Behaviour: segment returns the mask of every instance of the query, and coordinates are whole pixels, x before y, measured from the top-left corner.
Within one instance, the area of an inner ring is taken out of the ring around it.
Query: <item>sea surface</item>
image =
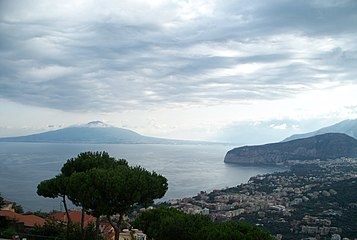
[[[37,211],[62,210],[60,199],[50,199],[41,197],[36,194],[37,184],[43,180],[51,178],[60,173],[60,169],[67,160],[85,151],[106,151],[113,157],[126,159],[130,165],[139,165],[149,170],[163,175],[168,179],[169,189],[161,201],[192,196],[202,191],[210,191],[235,186],[248,181],[250,177],[260,174],[275,172],[283,169],[275,167],[259,167],[243,166],[232,164],[225,164],[223,160],[226,152],[235,146],[216,144],[204,145],[176,145],[154,144],[73,144],[51,143],[0,143],[0,193],[6,199],[22,205],[25,211]]]

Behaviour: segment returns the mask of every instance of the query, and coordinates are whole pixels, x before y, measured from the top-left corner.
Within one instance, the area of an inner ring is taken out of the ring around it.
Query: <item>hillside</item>
[[[345,120],[343,121],[327,127],[322,128],[316,131],[311,132],[302,134],[296,134],[289,137],[283,140],[283,142],[289,141],[297,139],[305,138],[322,134],[329,133],[343,133],[348,135],[356,139],[357,139],[357,119],[353,119],[355,120]]]
[[[95,121],[84,125],[67,127],[62,129],[35,134],[25,136],[0,138],[0,142],[36,142],[59,143],[86,143],[109,144],[138,144],[136,143],[145,144],[186,144],[201,143],[199,142],[167,139],[144,136],[130,130],[111,126],[99,121]]]
[[[329,133],[306,138],[289,141],[256,146],[245,146],[233,149],[228,152],[227,153],[224,160],[227,163],[250,164],[267,164],[271,165],[282,164],[286,164],[288,160],[312,160],[317,159],[324,160],[333,159],[341,157],[357,157],[357,140],[345,134],[339,133]]]

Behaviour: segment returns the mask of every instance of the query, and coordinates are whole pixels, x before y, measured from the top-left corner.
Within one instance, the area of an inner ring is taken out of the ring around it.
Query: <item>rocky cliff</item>
[[[250,164],[254,165],[265,164],[271,165],[286,164],[288,160],[310,160],[319,159],[324,161],[330,159],[335,159],[341,157],[357,157],[357,140],[345,134],[339,133],[329,133],[306,138],[289,141],[256,146],[245,146],[233,149],[228,152],[227,153],[224,160],[227,163]]]

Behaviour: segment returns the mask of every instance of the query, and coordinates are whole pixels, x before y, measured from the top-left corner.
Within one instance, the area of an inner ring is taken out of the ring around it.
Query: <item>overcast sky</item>
[[[331,0],[273,0],[269,1],[253,0],[101,0],[37,1],[0,0],[0,136],[11,136],[43,131],[96,120],[100,120],[118,127],[125,127],[146,135],[186,139],[221,140],[247,137],[258,129],[271,136],[268,142],[293,133],[311,130],[349,118],[357,118],[357,1]]]

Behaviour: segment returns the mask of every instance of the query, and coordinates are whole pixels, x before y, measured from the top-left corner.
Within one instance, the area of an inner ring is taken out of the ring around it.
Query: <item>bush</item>
[[[172,240],[188,240],[192,239],[199,240],[216,240],[223,239],[228,240],[232,239],[253,240],[271,240],[272,238],[268,233],[257,227],[251,225],[238,222],[215,223],[205,216],[199,215],[188,215],[176,209],[164,207],[144,212],[137,218],[133,224],[136,228],[140,228],[148,235],[149,239]]]
[[[3,230],[0,235],[3,239],[4,238],[12,239],[13,235],[17,234],[16,233],[15,229],[13,228],[8,228],[4,230]]]
[[[47,219],[44,225],[42,226],[36,226],[31,232],[31,234],[39,236],[42,236],[50,238],[55,238],[66,239],[66,223],[57,221],[58,220],[51,219]],[[78,224],[71,224],[69,227],[69,233],[68,240],[76,240],[80,239],[81,230],[80,229],[80,225]],[[94,224],[89,224],[85,229],[85,240],[94,240],[95,238],[95,228]]]

